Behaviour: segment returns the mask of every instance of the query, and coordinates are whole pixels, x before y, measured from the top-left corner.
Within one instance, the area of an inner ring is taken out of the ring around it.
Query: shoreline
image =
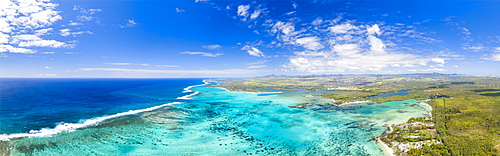
[[[394,154],[396,151],[390,147],[388,143],[383,142],[380,138],[381,136],[385,134],[390,133],[394,130],[393,129],[391,125],[387,124],[388,130],[382,134],[380,136],[376,137],[375,142],[381,149],[385,155],[390,156],[397,156]],[[212,88],[220,88],[225,90],[226,91],[231,92],[250,93],[256,94],[269,93],[284,93],[282,92],[260,92],[240,91],[231,91],[223,87],[215,86]],[[355,104],[366,103],[370,102],[370,100],[367,100],[363,101],[354,101],[345,103],[337,104],[331,103],[338,106],[349,104]],[[425,102],[420,102],[420,104],[428,107],[429,109],[428,113],[432,118],[432,113],[431,113],[433,109],[432,106],[431,106]],[[334,102],[335,102],[335,99],[330,99]],[[311,96],[313,95],[308,95]]]
[[[388,144],[380,140],[380,137],[385,134],[387,134],[393,132],[393,129],[391,125],[387,124],[388,130],[389,128],[388,132],[385,132],[381,135],[377,137],[376,138],[376,142],[379,147],[381,147],[385,154],[389,156],[395,156],[394,151],[395,153],[395,150],[391,148]],[[432,112],[433,108],[428,103],[424,102],[420,102],[420,104],[428,107],[429,109],[429,111],[428,112],[430,117],[432,117]]]
[[[381,141],[379,137],[377,137],[376,140],[377,146],[378,144],[380,148],[381,147],[384,153],[389,156],[396,156],[392,153],[396,152],[385,143]]]
[[[429,112],[430,117],[432,117],[432,109],[433,111],[432,105],[431,107],[428,103],[424,102],[420,102],[421,105],[425,105],[426,106],[430,109]]]
[[[249,93],[256,94],[271,93],[284,93],[282,92],[259,92],[261,91],[257,92],[245,91],[232,91],[225,88],[223,87],[215,86],[210,88],[218,88],[223,89],[228,92],[232,92],[243,93]]]
[[[377,139],[376,140],[377,146],[378,144],[380,148],[381,147],[385,154],[389,156],[395,156],[394,153],[395,151],[390,147],[389,146],[389,145],[384,142],[380,140],[380,136],[379,136],[375,138]],[[385,132],[381,135],[385,135],[384,134],[393,132],[393,129],[391,125],[387,124],[386,124],[389,130],[388,132]]]

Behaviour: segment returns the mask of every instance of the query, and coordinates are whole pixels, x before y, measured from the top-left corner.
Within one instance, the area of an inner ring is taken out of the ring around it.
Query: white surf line
[[[190,90],[191,88],[201,86],[208,85],[209,83],[208,81],[204,80],[203,81],[204,84],[195,85],[189,86],[185,88],[184,89],[183,93],[192,92],[194,91]],[[194,93],[180,97],[176,98],[179,99],[192,99],[189,97],[196,95],[200,93],[201,92],[195,91]]]
[[[72,132],[78,129],[99,124],[101,122],[106,120],[123,116],[131,115],[140,113],[150,111],[161,108],[162,107],[168,106],[170,105],[181,104],[181,102],[172,102],[170,103],[164,104],[144,109],[135,110],[131,110],[126,112],[118,113],[113,115],[94,118],[85,120],[83,123],[63,123],[59,124],[54,128],[43,128],[40,130],[31,130],[30,132],[26,133],[4,134],[0,134],[0,140],[5,141],[9,141],[9,140],[14,138],[29,137],[29,138],[36,137],[49,137],[55,134],[66,132]]]
[[[200,93],[197,91],[191,94],[180,97],[176,98],[179,99],[185,99],[183,100],[188,99],[192,99],[190,97],[195,95]]]
[[[136,114],[153,110],[170,105],[181,104],[181,102],[172,102],[170,103],[164,104],[144,109],[135,110],[131,110],[126,112],[118,113],[113,115],[94,118],[92,119],[87,119],[82,123],[62,123],[57,125],[53,128],[43,128],[40,130],[32,130],[27,133],[4,134],[0,134],[0,141],[8,141],[13,138],[30,137],[28,138],[37,137],[51,137],[51,136],[59,133],[76,131],[78,129],[96,125],[103,121],[110,119],[119,117],[123,116]],[[185,88],[183,92],[193,92],[190,88],[206,85],[210,83],[204,79],[203,81],[204,84],[189,86]],[[180,97],[176,99],[190,99],[189,97],[193,96],[200,93],[196,91],[195,93]]]
[[[210,83],[206,80],[201,81],[205,84],[202,84],[189,86],[183,89],[185,90],[183,91],[184,93],[188,92],[192,92],[192,90],[189,90],[194,87],[203,86],[208,84]]]

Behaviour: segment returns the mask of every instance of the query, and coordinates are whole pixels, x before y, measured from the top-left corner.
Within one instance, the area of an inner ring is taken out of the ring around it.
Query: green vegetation
[[[420,117],[416,118],[410,118],[406,123],[390,125],[393,130],[392,132],[382,135],[379,139],[394,149],[396,154],[401,155],[450,155],[447,147],[440,141],[439,136],[436,131],[434,122],[431,117]]]
[[[386,92],[404,90],[410,90],[407,95],[386,97],[374,99],[369,99],[375,102],[397,101],[409,99],[431,99],[428,103],[434,108],[432,110],[435,134],[430,133],[431,129],[426,130],[412,131],[404,132],[419,137],[395,138],[391,139],[404,142],[419,141],[429,139],[435,139],[442,143],[427,145],[406,151],[410,155],[500,155],[500,77],[480,77],[460,75],[434,74],[387,75],[321,75],[288,77],[272,76],[249,79],[239,79],[219,80],[223,83],[216,87],[223,87],[232,91],[258,91],[262,88],[281,90],[305,89],[310,90],[339,90],[343,92],[328,93],[317,96],[335,99],[339,103],[368,100],[368,97]]]

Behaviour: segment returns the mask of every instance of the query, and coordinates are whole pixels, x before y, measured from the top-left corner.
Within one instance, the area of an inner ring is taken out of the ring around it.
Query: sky
[[[449,0],[395,1],[363,1],[323,0],[273,1],[259,0],[255,1],[205,0],[106,0],[80,1],[68,0],[0,0],[0,77],[15,77],[92,78],[194,78],[249,77],[269,75],[362,74],[452,73],[474,75],[500,75],[500,8],[500,1],[453,1]]]

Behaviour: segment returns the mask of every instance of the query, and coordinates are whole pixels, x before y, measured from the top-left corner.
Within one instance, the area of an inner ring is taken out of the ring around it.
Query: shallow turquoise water
[[[419,105],[412,107],[403,103],[418,103],[422,101],[412,100],[398,101],[372,105],[362,104],[349,104],[338,107],[330,104],[331,100],[312,96],[304,91],[286,92],[279,94],[262,94],[239,92],[228,92],[223,89],[200,86],[191,88],[191,90],[200,92],[191,99],[181,100],[181,104],[167,106],[153,111],[111,119],[96,126],[77,130],[73,132],[57,134],[51,137],[14,139],[1,145],[10,148],[11,155],[160,155],[311,155],[385,155],[373,139],[387,129],[382,125],[404,122],[411,117],[428,116],[428,107]],[[306,108],[289,108],[300,103],[308,103],[313,105]]]

